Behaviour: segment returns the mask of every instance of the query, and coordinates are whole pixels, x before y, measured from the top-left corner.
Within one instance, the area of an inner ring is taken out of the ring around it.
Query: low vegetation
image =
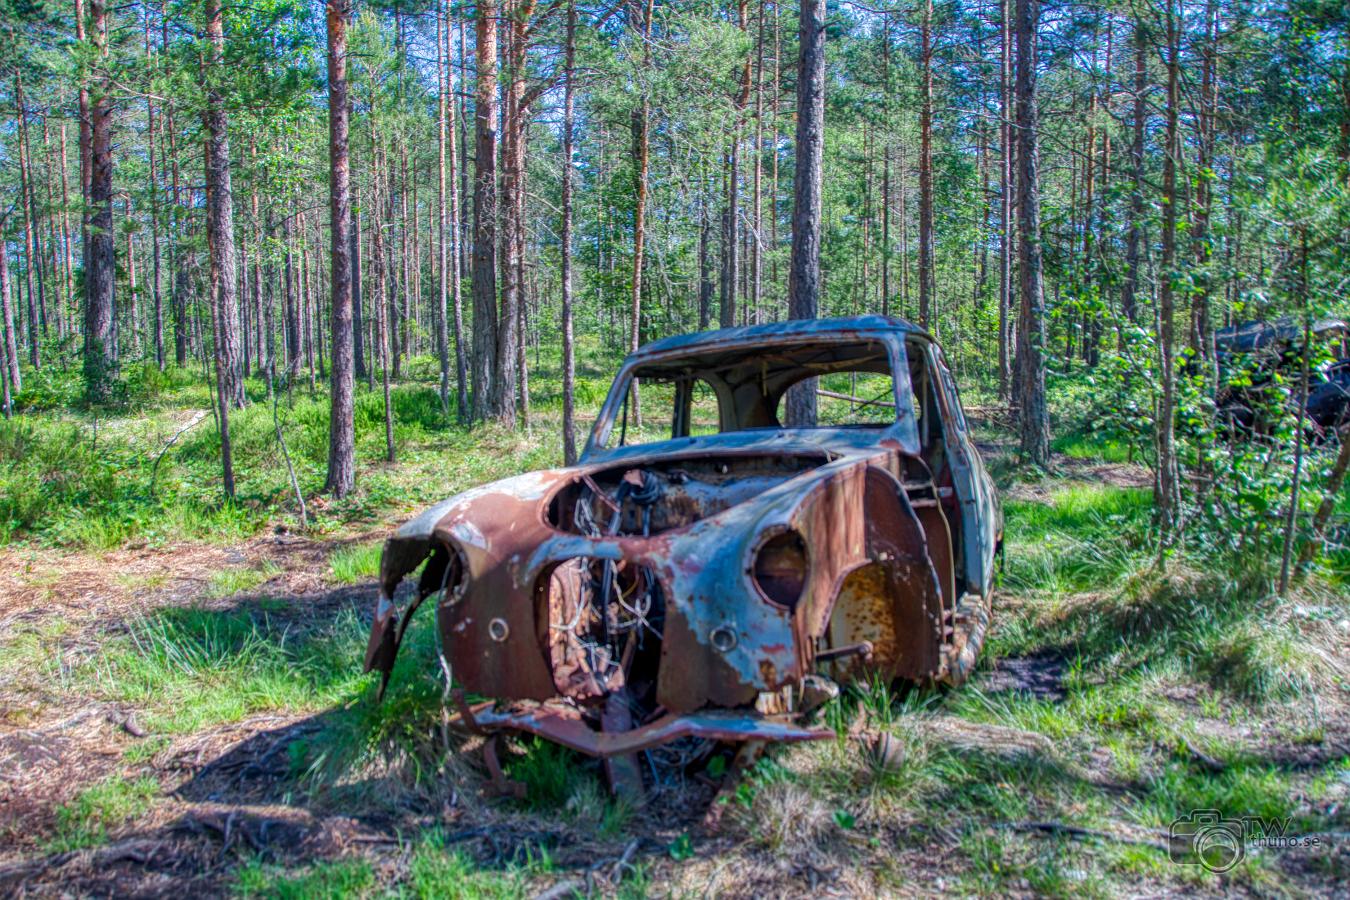
[[[1242,559],[1192,540],[1158,558],[1148,474],[1112,441],[1086,433],[1060,441],[1051,473],[1020,470],[1002,449],[1007,433],[989,424],[980,437],[1003,488],[1008,538],[995,624],[975,679],[959,691],[851,689],[820,713],[838,740],[774,750],[716,801],[708,784],[725,773],[725,758],[656,793],[647,807],[606,795],[597,765],[541,740],[512,740],[503,763],[527,787],[525,800],[489,797],[476,740],[442,730],[443,686],[430,615],[415,620],[383,704],[360,669],[382,536],[418,506],[473,483],[557,461],[552,403],[536,408],[536,438],[445,424],[434,394],[412,381],[394,389],[402,410],[398,465],[381,464],[382,419],[360,419],[361,490],[342,503],[310,503],[311,531],[302,533],[263,400],[236,419],[245,475],[234,504],[193,492],[210,470],[210,422],[195,426],[154,462],[168,437],[191,418],[197,387],[175,377],[135,418],[93,417],[29,415],[0,426],[0,479],[29,484],[26,501],[5,494],[9,581],[0,596],[6,711],[0,719],[0,756],[21,761],[31,734],[49,740],[53,759],[37,767],[7,817],[0,878],[130,892],[174,865],[199,873],[215,889],[246,897],[531,896],[554,885],[574,894],[804,893],[829,887],[853,894],[905,893],[916,884],[956,894],[1110,896],[1128,892],[1316,894],[1350,875],[1343,840],[1350,794],[1350,618],[1341,556],[1318,562],[1286,597],[1277,597],[1268,555]],[[1172,821],[1197,808],[1286,822],[1289,834],[1321,836],[1317,848],[1256,851],[1223,875],[1170,861],[1165,838]],[[322,478],[324,405],[299,392],[277,404],[303,491],[313,498]],[[64,454],[51,459],[17,449],[60,445]],[[721,823],[714,834],[703,827],[708,809]],[[1056,409],[1071,426],[1076,407]]]

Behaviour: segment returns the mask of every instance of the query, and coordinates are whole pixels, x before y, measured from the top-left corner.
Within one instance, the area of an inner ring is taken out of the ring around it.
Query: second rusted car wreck
[[[863,678],[960,684],[974,666],[988,623],[1003,521],[995,492],[967,428],[953,378],[934,339],[916,327],[894,318],[870,316],[777,323],[674,337],[646,345],[624,361],[577,466],[527,474],[469,490],[428,510],[399,529],[383,549],[378,606],[365,662],[387,681],[409,619],[422,600],[435,596],[440,646],[457,685],[458,723],[481,734],[530,733],[605,760],[612,782],[636,787],[649,767],[638,762],[643,750],[689,762],[715,744],[810,740],[831,735],[805,718],[842,681]],[[810,427],[785,427],[785,397],[790,389],[816,391],[819,423]],[[416,592],[404,610],[394,600],[400,582],[424,564]]]

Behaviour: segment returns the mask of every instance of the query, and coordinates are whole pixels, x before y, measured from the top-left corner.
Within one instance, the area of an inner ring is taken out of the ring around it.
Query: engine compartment
[[[828,453],[788,455],[721,455],[659,461],[639,466],[619,465],[578,477],[554,495],[547,510],[547,524],[560,531],[589,536],[650,535],[683,528],[749,500],[794,477],[830,461]]]

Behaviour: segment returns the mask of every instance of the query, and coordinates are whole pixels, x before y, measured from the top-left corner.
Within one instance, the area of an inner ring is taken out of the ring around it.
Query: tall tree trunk
[[[529,118],[525,84],[528,43],[527,33],[535,0],[510,0],[504,8],[506,22],[505,51],[507,77],[502,86],[504,106],[502,117],[502,190],[499,202],[502,221],[500,270],[501,293],[494,395],[494,418],[511,428],[516,425],[517,391],[520,386],[519,355],[523,338],[520,328],[523,286],[520,278],[524,248],[524,198],[526,175],[526,140]]]
[[[820,274],[825,86],[825,0],[802,0],[799,23],[799,56],[797,88],[793,225],[789,288],[789,316],[794,319],[815,318],[818,314],[821,289]],[[789,427],[809,427],[817,424],[816,379],[808,379],[789,389],[786,404],[786,419]]]
[[[474,232],[472,289],[474,309],[473,374],[474,418],[496,418],[499,414],[498,391],[494,385],[497,363],[498,328],[497,313],[497,218],[496,155],[498,109],[497,88],[497,0],[478,0],[476,23],[476,47],[477,79],[475,91],[475,161],[473,227]]]
[[[1205,36],[1202,50],[1200,95],[1197,116],[1197,148],[1196,171],[1201,174],[1194,181],[1195,203],[1191,238],[1195,263],[1195,287],[1191,297],[1190,346],[1205,364],[1207,381],[1214,386],[1218,377],[1213,325],[1210,320],[1210,290],[1212,251],[1210,225],[1212,216],[1213,194],[1209,178],[1213,161],[1217,111],[1216,59],[1218,55],[1217,0],[1207,0],[1205,16]]]
[[[998,397],[1004,400],[1008,399],[1012,340],[1010,324],[1013,291],[1013,254],[1014,250],[1013,217],[1014,172],[1013,167],[1014,148],[1012,122],[1014,114],[1012,94],[1012,12],[1015,0],[1000,0],[1001,23],[1000,92],[1001,187],[1000,196],[1000,267],[998,357]]]
[[[218,424],[220,432],[224,494],[233,499],[235,489],[229,421],[229,409],[242,407],[244,399],[242,380],[239,376],[234,228],[227,114],[220,82],[224,76],[224,45],[223,16],[219,0],[206,0],[205,10],[208,47],[202,70],[207,102],[203,113],[205,136],[204,156],[207,216],[206,221],[209,260]]]
[[[932,119],[933,111],[932,34],[933,0],[925,0],[921,25],[921,90],[919,183],[920,193],[919,216],[919,324],[925,328],[936,327],[931,321],[935,296],[933,201]]]
[[[31,184],[30,161],[26,147],[27,115],[19,66],[14,67],[15,98],[18,126],[18,165],[20,181],[19,204],[22,213],[24,249],[24,271],[28,312],[28,338],[30,363],[36,372],[41,369],[41,361],[39,325],[43,318],[41,313],[42,285],[36,230],[36,206],[31,201]]]
[[[285,248],[283,271],[283,323],[286,351],[286,377],[288,385],[299,377],[303,361],[302,335],[303,331],[299,297],[297,288],[299,277],[295,259],[293,222],[296,214],[290,213],[282,219],[282,240]]]
[[[649,133],[650,101],[644,89],[643,97],[631,113],[631,127],[633,158],[634,202],[634,252],[630,299],[630,322],[629,351],[637,351],[641,340],[641,299],[646,231],[646,217],[649,165]],[[653,0],[646,0],[645,10],[635,5],[634,10],[639,11],[642,17],[640,23],[644,62],[644,67],[650,65],[649,43]],[[631,411],[635,425],[641,427],[641,406],[638,380],[631,380]],[[735,177],[733,168],[732,184],[733,210],[735,193]],[[734,282],[730,290],[735,290]]]
[[[179,368],[187,366],[189,328],[187,306],[190,276],[188,270],[188,256],[183,239],[182,213],[183,209],[179,167],[172,107],[165,111],[165,132],[168,136],[171,192],[170,223],[171,238],[170,249],[170,267],[173,273],[171,296],[171,309],[174,327],[175,363]]]
[[[891,239],[890,234],[891,208],[891,177],[892,79],[890,61],[890,20],[888,15],[882,15],[882,62],[883,95],[882,160],[883,164],[882,185],[882,249],[881,310],[883,315],[890,316],[890,288]]]
[[[14,312],[11,297],[7,244],[0,233],[0,324],[3,328],[3,348],[5,355],[4,365],[7,371],[7,384],[15,394],[22,390],[18,343],[16,337]],[[3,223],[0,223],[0,232],[3,230]]]
[[[449,359],[448,299],[454,277],[452,269],[453,250],[450,246],[450,236],[447,229],[446,150],[448,133],[447,110],[453,106],[447,41],[449,0],[436,5],[437,44],[437,162],[437,294],[434,319],[438,360],[440,369],[439,392],[443,416],[449,416],[449,392],[450,382]]]
[[[1162,256],[1160,264],[1159,308],[1159,350],[1161,397],[1156,422],[1157,468],[1155,490],[1155,512],[1164,547],[1170,545],[1177,536],[1180,526],[1180,479],[1175,443],[1176,386],[1174,352],[1175,302],[1173,282],[1175,276],[1178,213],[1177,171],[1181,150],[1179,123],[1180,86],[1180,32],[1172,2],[1168,0],[1167,17],[1167,96],[1163,184]]]
[[[711,260],[712,225],[708,199],[706,193],[700,207],[700,220],[698,253],[699,267],[699,289],[698,312],[699,330],[707,330],[711,322],[711,309],[714,291]]]
[[[1141,17],[1134,22],[1134,85],[1131,160],[1131,186],[1129,224],[1126,253],[1126,269],[1121,299],[1123,315],[1131,322],[1136,320],[1142,261],[1143,230],[1145,226],[1145,134],[1147,111],[1147,62],[1148,37],[1145,25]]]
[[[567,12],[564,71],[563,151],[561,197],[561,313],[563,368],[562,374],[563,402],[563,444],[565,465],[574,465],[577,459],[575,424],[575,364],[572,274],[572,180],[574,145],[574,104],[575,38],[577,19],[576,0],[569,0]]]
[[[89,94],[89,182],[86,200],[89,216],[85,250],[86,305],[85,316],[84,369],[87,397],[93,403],[103,403],[110,399],[115,362],[114,317],[115,240],[112,209],[113,190],[112,128],[113,107],[110,81],[104,75],[93,86]],[[89,0],[94,44],[101,59],[106,56],[109,14],[106,0]]]
[[[1045,393],[1045,362],[1043,354],[1045,335],[1038,160],[1038,115],[1036,91],[1038,0],[1016,0],[1016,85],[1019,239],[1020,309],[1017,343],[1018,397],[1021,453],[1026,462],[1045,468],[1050,462],[1049,421]]]
[[[139,304],[139,289],[135,263],[134,240],[134,232],[127,230],[126,253],[127,291],[128,302],[126,312],[131,340],[133,359],[142,360],[141,319]],[[124,218],[129,223],[133,222],[129,198],[124,205],[125,214]]]
[[[449,198],[449,237],[450,291],[453,305],[456,381],[457,392],[456,401],[458,420],[466,422],[470,416],[467,355],[465,351],[462,284],[464,269],[464,230],[461,225],[461,181],[456,177],[462,168],[456,152],[460,125],[455,98],[455,78],[451,45],[451,21],[453,14],[447,2],[447,14],[445,34],[446,84],[446,101],[448,109],[447,152]]]
[[[69,221],[69,209],[70,205],[67,169],[67,144],[66,123],[62,121],[60,131],[61,227],[65,289],[63,293],[64,302],[70,305],[70,320],[72,333],[75,329],[73,311],[76,303],[74,295],[74,269],[71,232]]]
[[[349,0],[327,0],[329,149],[330,161],[330,285],[332,297],[330,437],[326,489],[339,499],[349,493],[355,486],[353,290],[352,286],[350,169],[349,164],[349,114],[347,61],[347,23],[350,12]]]
[[[391,463],[397,458],[394,441],[390,383],[390,362],[393,314],[397,311],[393,301],[394,292],[386,281],[393,281],[391,260],[386,259],[383,238],[383,226],[377,217],[374,230],[374,245],[376,272],[375,281],[377,300],[374,304],[376,317],[375,322],[376,353],[380,364],[386,444],[386,460]],[[381,190],[381,156],[374,116],[371,116],[372,170],[372,206],[379,209]],[[394,220],[392,194],[388,187],[384,186],[387,195],[384,221],[391,224]]]
[[[46,282],[48,295],[51,300],[51,311],[57,338],[64,339],[66,332],[64,317],[64,299],[60,295],[58,284],[61,272],[60,247],[57,232],[56,211],[55,174],[50,136],[50,114],[42,116],[42,143],[46,184],[45,188],[47,209],[46,222],[47,257],[48,273]]]
[[[762,320],[763,311],[761,307],[762,300],[763,238],[763,217],[762,194],[764,103],[765,1],[761,0],[758,4],[755,75],[755,104],[754,111],[755,125],[753,187],[752,191],[753,221],[750,238],[751,256],[751,305],[750,322],[758,325]]]
[[[15,377],[18,373],[17,350],[13,341],[13,322],[10,293],[7,245],[0,234],[0,333],[0,387],[3,391],[0,401],[5,419],[12,417],[12,397],[11,384],[15,393],[19,390]],[[0,222],[0,231],[4,223]]]
[[[156,364],[161,371],[166,364],[161,276],[160,196],[156,161],[156,122],[154,101],[147,98],[147,142],[149,169],[148,177],[151,201],[152,283],[153,315],[153,340]],[[149,19],[147,11],[146,28],[146,55],[149,56]]]

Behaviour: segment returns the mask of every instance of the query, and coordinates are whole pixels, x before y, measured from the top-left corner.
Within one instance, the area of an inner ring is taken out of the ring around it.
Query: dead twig
[[[205,419],[209,411],[198,411],[189,422],[179,429],[162,448],[152,464],[152,473],[149,486],[149,493],[154,496],[159,465],[168,450],[175,445],[182,435]]]
[[[1086,828],[1057,822],[1029,821],[1010,823],[997,823],[992,827],[1022,832],[1037,832],[1051,834],[1058,834],[1081,839],[1094,839],[1138,846],[1146,846],[1166,852],[1169,846],[1162,841]]]
[[[564,900],[577,894],[585,893],[585,884],[581,881],[569,879],[557,883],[536,896],[533,900]]]
[[[1209,771],[1217,773],[1225,770],[1227,766],[1224,762],[1200,750],[1183,735],[1180,739],[1182,747],[1189,755]]]

